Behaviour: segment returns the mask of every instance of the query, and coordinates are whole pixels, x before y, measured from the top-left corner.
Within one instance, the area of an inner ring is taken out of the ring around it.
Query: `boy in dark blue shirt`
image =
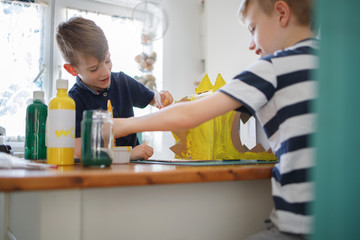
[[[69,96],[73,98],[76,104],[76,129],[75,152],[75,158],[81,158],[81,123],[84,110],[99,109],[107,110],[107,101],[110,100],[113,108],[113,118],[134,116],[133,107],[145,108],[148,104],[155,106],[166,106],[172,103],[173,99],[171,94],[167,91],[160,91],[161,103],[156,102],[154,93],[141,83],[122,72],[115,73],[111,72],[112,66],[107,40],[101,28],[96,25],[93,21],[79,17],[75,17],[59,25],[57,31],[56,40],[65,61],[64,68],[71,74],[76,77],[76,82],[73,87],[69,90]],[[144,144],[140,145],[135,133],[129,135],[116,139],[116,146],[132,146],[131,159],[147,159],[153,155],[153,149],[149,146]]]

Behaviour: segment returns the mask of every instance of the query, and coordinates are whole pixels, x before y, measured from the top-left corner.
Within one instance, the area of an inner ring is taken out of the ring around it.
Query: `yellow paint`
[[[58,139],[59,137],[60,139],[61,135],[68,136],[68,135],[70,131],[66,131],[62,130],[58,131],[59,130],[55,130],[55,133]]]
[[[60,138],[63,134],[66,138],[69,134],[70,132],[70,136],[73,138],[75,138],[75,128],[71,128],[71,129],[66,131],[64,130],[55,130],[55,135],[56,133],[57,138]]]

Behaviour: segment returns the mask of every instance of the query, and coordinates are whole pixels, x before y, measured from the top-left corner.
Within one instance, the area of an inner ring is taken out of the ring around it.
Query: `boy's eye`
[[[89,69],[90,72],[96,72],[98,68],[94,68],[96,69]]]
[[[248,29],[252,35],[254,33],[255,27],[253,27],[249,26]]]
[[[106,63],[110,63],[111,61],[110,57],[109,59],[104,62]]]

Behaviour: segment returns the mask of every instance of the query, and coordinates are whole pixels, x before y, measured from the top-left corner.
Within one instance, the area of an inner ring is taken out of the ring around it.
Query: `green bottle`
[[[28,106],[26,112],[26,122],[25,145],[25,159],[38,160],[46,160],[46,153],[47,151],[45,143],[45,135],[47,112],[47,107],[44,103],[44,91],[33,91],[33,103]]]

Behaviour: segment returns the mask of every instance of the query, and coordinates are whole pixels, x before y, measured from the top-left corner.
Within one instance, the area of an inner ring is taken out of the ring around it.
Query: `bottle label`
[[[48,135],[47,147],[54,148],[52,147],[61,148],[75,148],[75,110],[61,109],[56,109],[54,110],[49,110],[48,119],[48,131],[47,135]]]

